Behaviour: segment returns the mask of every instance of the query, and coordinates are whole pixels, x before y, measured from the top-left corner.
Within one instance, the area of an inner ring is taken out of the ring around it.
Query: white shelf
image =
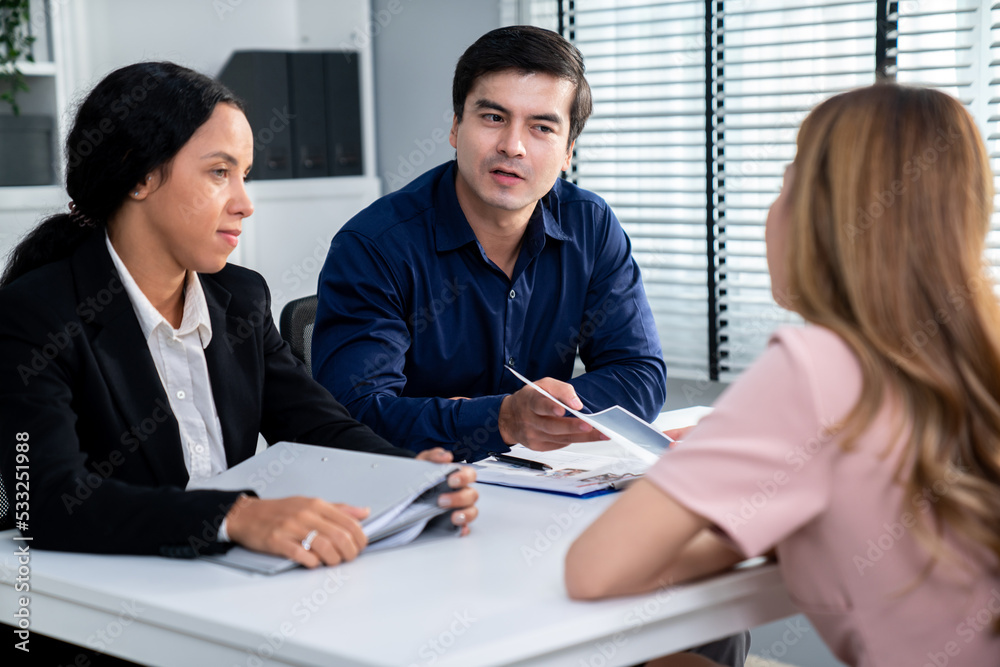
[[[57,68],[55,63],[51,62],[20,62],[16,65],[25,76],[36,77],[55,77],[57,73]]]

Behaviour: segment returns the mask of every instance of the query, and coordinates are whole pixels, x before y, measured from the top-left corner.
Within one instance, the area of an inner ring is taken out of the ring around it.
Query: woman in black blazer
[[[359,524],[366,511],[307,498],[267,500],[225,491],[185,491],[190,478],[210,476],[253,455],[259,432],[270,442],[285,440],[404,456],[411,454],[390,444],[353,419],[293,356],[273,325],[268,287],[256,272],[225,263],[252,208],[244,185],[253,157],[253,138],[240,102],[218,82],[172,63],[142,63],[118,69],[100,82],[81,105],[67,143],[67,190],[71,198],[70,213],[49,217],[17,246],[0,282],[0,464],[9,507],[37,548],[112,553],[191,555],[225,549],[230,542],[291,558],[309,567],[353,559],[367,543]],[[449,478],[455,491],[442,497],[464,532],[476,515],[473,471],[466,469]],[[420,458],[450,460],[445,451],[431,451]],[[30,495],[15,493],[18,481],[30,481]]]

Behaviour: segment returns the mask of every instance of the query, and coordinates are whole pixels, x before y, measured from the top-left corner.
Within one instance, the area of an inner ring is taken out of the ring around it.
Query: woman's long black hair
[[[67,257],[90,236],[103,232],[108,221],[120,207],[129,193],[142,183],[152,171],[170,161],[200,126],[207,121],[217,104],[228,103],[244,109],[242,102],[222,84],[209,77],[170,62],[143,62],[121,68],[107,75],[90,93],[80,106],[66,143],[66,190],[72,202],[70,211],[54,215],[44,220],[21,240],[12,252],[0,281],[0,289],[28,272],[45,264]]]

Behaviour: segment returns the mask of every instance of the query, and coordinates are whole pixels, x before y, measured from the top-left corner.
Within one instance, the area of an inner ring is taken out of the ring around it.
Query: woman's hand
[[[470,467],[466,467],[448,476],[448,485],[457,491],[441,495],[438,501],[440,506],[457,508],[451,514],[452,523],[462,527],[461,536],[467,535],[470,530],[469,525],[478,515],[478,509],[474,505],[478,498],[478,492],[468,487],[475,482],[476,477],[475,470]],[[438,463],[447,463],[453,460],[452,453],[440,447],[421,451],[415,458]]]
[[[230,509],[226,516],[227,530],[231,541],[252,550],[284,557],[311,568],[321,565],[333,565],[352,560],[367,546],[367,539],[359,522],[369,515],[369,509],[331,503],[315,498],[295,497],[273,500],[242,496]],[[475,507],[479,492],[469,487],[475,480],[475,471],[468,466],[448,476],[448,485],[455,491],[439,496],[438,502],[441,507],[455,508],[451,515],[452,524],[462,527],[462,536],[469,534],[469,524],[477,518],[479,509]],[[445,463],[452,461],[451,453],[441,448],[435,448],[418,454],[417,459]]]
[[[295,497],[273,500],[242,496],[230,509],[226,516],[227,530],[231,541],[252,550],[284,557],[311,568],[321,565],[334,565],[355,559],[367,544],[367,539],[359,522],[369,515],[369,509],[342,504],[334,504],[315,498]]]
[[[668,429],[661,432],[675,442],[678,442],[682,440],[694,429],[695,425],[693,425],[672,429]]]
[[[416,459],[438,463],[448,463],[453,460],[453,456],[451,452],[441,447],[436,447],[422,451],[416,455]]]
[[[449,486],[457,491],[439,496],[438,502],[440,506],[457,508],[451,513],[452,523],[462,527],[461,536],[469,535],[470,530],[469,525],[478,515],[478,508],[474,506],[478,498],[478,492],[474,489],[468,487],[476,481],[476,474],[474,469],[470,467],[465,467],[447,477]]]

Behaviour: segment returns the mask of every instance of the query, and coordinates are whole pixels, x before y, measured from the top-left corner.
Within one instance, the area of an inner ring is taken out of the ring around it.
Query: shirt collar
[[[165,327],[165,331],[172,336],[179,337],[197,331],[200,337],[203,349],[208,346],[212,337],[212,329],[206,299],[201,282],[194,271],[188,271],[185,284],[183,317],[180,328],[175,330],[142,292],[117,253],[106,233],[105,238],[107,248],[137,317],[144,337],[148,340],[153,332],[158,328]]]
[[[457,170],[457,162],[452,161],[444,171],[438,181],[434,197],[435,215],[435,234],[436,248],[439,252],[452,250],[478,240],[458,202],[455,181]],[[541,213],[541,232],[545,235],[557,240],[570,240],[570,236],[563,231],[561,224],[553,215],[552,211],[558,210],[558,202],[557,187],[553,187],[538,203],[529,221],[528,240],[537,239],[536,243],[540,246],[544,244],[537,227],[539,210]]]

